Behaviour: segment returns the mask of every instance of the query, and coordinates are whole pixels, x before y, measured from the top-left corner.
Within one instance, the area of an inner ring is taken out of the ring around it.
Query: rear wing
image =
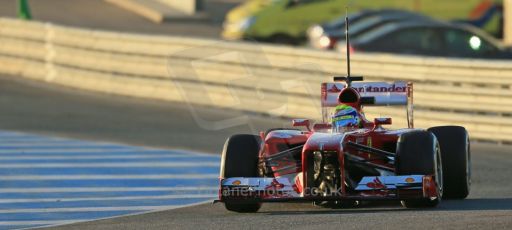
[[[411,82],[397,81],[395,82],[355,82],[351,83],[351,88],[355,89],[359,94],[361,98],[361,105],[372,106],[407,106],[407,116],[409,128],[413,128],[413,85]],[[337,100],[342,89],[346,88],[346,83],[342,82],[330,82],[328,83],[322,83],[321,88],[321,101],[323,117],[325,123],[328,119],[329,115],[326,108],[335,107],[341,103]]]
[[[354,82],[351,87],[359,93],[361,97],[363,105],[387,106],[394,105],[407,105],[412,93],[412,83],[403,82],[403,81],[389,83],[385,82]],[[321,102],[323,107],[334,107],[339,105],[338,96],[342,89],[346,87],[346,84],[342,82],[332,82],[330,83],[322,83]]]

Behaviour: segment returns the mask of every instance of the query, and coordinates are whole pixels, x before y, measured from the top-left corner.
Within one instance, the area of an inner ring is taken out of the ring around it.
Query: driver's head
[[[335,109],[335,111],[332,117],[332,125],[334,130],[340,132],[342,132],[354,129],[359,128],[361,123],[361,120],[356,109],[350,106],[346,105],[342,104],[344,105],[338,105]]]

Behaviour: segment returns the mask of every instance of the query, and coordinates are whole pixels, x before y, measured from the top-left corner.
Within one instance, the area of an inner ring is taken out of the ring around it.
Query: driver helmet
[[[360,128],[361,120],[358,113],[356,109],[350,106],[344,104],[342,105],[338,105],[335,109],[334,115],[332,117],[332,125],[334,130],[340,132],[351,130],[356,128]]]

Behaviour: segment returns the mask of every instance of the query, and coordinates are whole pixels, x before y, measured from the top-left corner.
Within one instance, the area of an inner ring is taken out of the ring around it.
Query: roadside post
[[[31,20],[32,18],[29,5],[28,0],[17,0],[18,6],[17,10],[18,12],[18,18],[21,19],[27,20]]]
[[[503,3],[504,8],[503,9],[504,21],[503,26],[504,40],[504,44],[508,46],[512,46],[512,0],[504,0]]]

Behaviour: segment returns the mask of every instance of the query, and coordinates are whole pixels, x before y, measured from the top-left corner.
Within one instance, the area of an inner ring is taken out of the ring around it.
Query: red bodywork
[[[397,130],[388,130],[381,128],[373,129],[374,123],[367,123],[366,127],[372,127],[361,129],[358,132],[345,135],[341,134],[324,133],[312,131],[302,131],[280,130],[270,132],[265,138],[264,147],[260,154],[261,159],[269,158],[281,152],[279,146],[285,145],[290,146],[297,146],[304,145],[301,154],[301,161],[299,162],[293,159],[283,159],[279,161],[277,165],[272,167],[274,177],[279,177],[291,174],[302,172],[302,185],[307,185],[308,183],[306,176],[307,175],[310,156],[314,151],[333,151],[337,152],[341,168],[344,168],[344,157],[345,153],[357,156],[366,160],[370,163],[394,172],[395,166],[385,162],[380,158],[368,153],[355,150],[349,147],[344,148],[342,143],[352,142],[368,146],[374,148],[383,149],[394,153],[397,149],[392,149],[396,144],[401,133],[409,131],[409,129]],[[342,193],[347,195],[344,182],[342,184]],[[344,170],[341,170],[342,181],[345,180]]]
[[[397,152],[397,143],[403,133],[413,131],[412,122],[412,109],[410,113],[409,128],[396,130],[390,130],[383,128],[381,124],[391,124],[391,118],[377,119],[373,122],[369,121],[363,115],[363,103],[406,105],[412,107],[412,85],[401,81],[400,84],[376,83],[372,86],[362,85],[358,87],[348,88],[341,87],[335,83],[322,83],[322,107],[331,107],[341,104],[350,105],[361,113],[362,124],[358,128],[345,132],[334,132],[330,130],[330,124],[326,122],[324,113],[324,124],[316,124],[310,129],[308,120],[294,120],[295,126],[307,126],[305,131],[291,129],[275,130],[261,135],[263,140],[259,156],[260,178],[248,178],[246,182],[240,182],[245,178],[237,178],[236,185],[231,178],[221,178],[221,190],[242,184],[249,187],[253,186],[249,196],[240,197],[220,194],[220,200],[231,199],[248,199],[257,198],[262,201],[352,199],[402,199],[428,197],[435,197],[436,186],[432,179],[432,175],[409,175],[403,176],[395,175],[395,167],[393,157],[382,157],[386,154],[392,155]],[[319,185],[314,182],[314,156],[315,152],[337,158],[335,174],[339,175],[341,180],[339,192],[336,196],[313,196],[306,190]],[[354,159],[379,173],[379,175],[364,175],[356,177],[357,181],[347,175],[352,173],[349,166],[354,163]],[[366,89],[372,97],[373,102],[364,102],[362,95]],[[278,193],[266,194],[267,190],[283,191],[288,188],[292,193]],[[332,97],[333,93],[336,97],[334,103]],[[391,95],[396,91],[399,96]],[[264,187],[257,188],[263,183]],[[375,87],[384,85],[385,87]]]

